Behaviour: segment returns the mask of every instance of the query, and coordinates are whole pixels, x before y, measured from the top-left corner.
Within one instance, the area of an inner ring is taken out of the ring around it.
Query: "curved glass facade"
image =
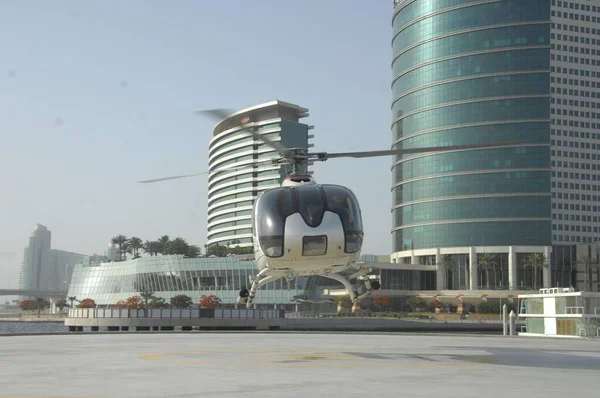
[[[399,2],[394,13],[393,25],[392,140],[394,149],[517,141],[530,144],[493,149],[396,156],[392,167],[393,181],[393,246],[395,252],[430,248],[514,245],[551,246],[550,145],[550,0],[440,0],[435,2],[416,0]]]
[[[299,118],[307,116],[307,110],[294,105],[278,101],[273,101],[237,112],[215,126],[214,136],[209,145],[209,171],[221,168],[233,168],[221,172],[210,174],[208,180],[208,211],[207,244],[234,245],[244,247],[252,247],[252,235],[251,214],[253,203],[260,192],[280,185],[281,180],[286,174],[285,166],[273,165],[268,161],[279,156],[277,152],[241,129],[242,123],[270,140],[279,142],[286,147],[308,148],[308,125],[298,123]],[[252,166],[260,162],[257,168]]]
[[[114,305],[119,301],[138,294],[145,289],[152,290],[157,298],[164,298],[167,304],[174,295],[185,294],[192,298],[194,303],[198,304],[202,295],[216,294],[224,304],[234,304],[241,288],[250,286],[248,277],[257,273],[256,264],[252,261],[243,261],[233,258],[185,258],[179,255],[147,257],[129,261],[105,263],[93,266],[79,265],[75,266],[71,279],[68,296],[75,296],[80,300],[91,297],[98,305]],[[288,283],[284,278],[262,286],[254,301],[258,304],[290,304],[293,297],[297,295],[313,295],[306,290],[309,277],[298,277]]]

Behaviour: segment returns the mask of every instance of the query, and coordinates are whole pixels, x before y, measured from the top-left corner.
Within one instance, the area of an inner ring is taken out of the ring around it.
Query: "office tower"
[[[523,264],[527,253],[541,252],[550,255],[552,242],[550,132],[551,86],[550,82],[551,0],[438,0],[402,0],[394,2],[393,27],[393,148],[405,148],[484,143],[519,142],[499,148],[398,156],[393,163],[393,262],[433,264],[449,263],[438,272],[437,288],[468,289],[516,289],[531,287],[534,279],[547,285],[551,281],[548,271],[529,272]],[[494,266],[482,266],[486,255],[494,255]]]
[[[298,121],[308,115],[308,110],[296,105],[276,100],[238,111],[216,124],[213,131],[214,136],[209,145],[209,171],[219,168],[237,166],[242,167],[226,171],[210,174],[208,178],[208,224],[207,245],[236,246],[251,248],[252,244],[251,210],[257,195],[266,189],[278,187],[281,181],[287,174],[287,165],[262,164],[254,169],[251,165],[258,162],[279,157],[276,151],[242,130],[242,125],[253,129],[271,140],[279,142],[285,147],[306,148],[313,147],[308,141],[313,137],[307,133],[312,127]],[[305,165],[300,171],[307,172]]]

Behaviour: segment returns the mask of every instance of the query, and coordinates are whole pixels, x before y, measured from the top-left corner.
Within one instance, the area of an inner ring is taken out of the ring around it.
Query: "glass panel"
[[[345,234],[345,252],[350,253],[356,252],[361,249],[363,239],[362,222],[360,208],[357,200],[354,194],[348,189],[344,187],[335,185],[323,185],[322,187],[326,197],[328,209],[329,210],[339,215],[342,222]]]
[[[316,227],[321,224],[324,212],[324,204],[319,187],[314,185],[308,185],[306,186],[298,186],[293,188],[296,193],[298,201],[298,210],[306,223],[308,225],[312,227]]]
[[[259,243],[266,256],[271,257],[280,257],[283,253],[283,242],[285,219],[294,212],[294,202],[289,188],[277,188],[265,192],[257,201],[257,232],[259,239]]]
[[[355,196],[350,190],[344,187],[335,185],[323,185],[322,188],[325,193],[327,202],[328,210],[332,211],[340,216],[344,229],[346,233],[362,231],[362,220],[359,206]]]

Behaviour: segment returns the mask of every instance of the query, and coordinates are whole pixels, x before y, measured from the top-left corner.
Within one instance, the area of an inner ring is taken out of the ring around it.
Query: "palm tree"
[[[124,250],[128,240],[126,236],[122,235],[117,235],[111,239],[111,243],[117,245],[119,248],[119,261],[122,261],[125,250]]]
[[[486,277],[486,283],[488,291],[490,288],[490,275],[489,271],[495,269],[496,262],[496,258],[493,254],[487,253],[480,253],[477,257],[479,268],[485,271]]]
[[[159,250],[160,253],[164,255],[165,253],[166,255],[165,250],[168,249],[168,244],[170,241],[170,239],[168,235],[162,235],[158,240],[160,246],[158,250]]]
[[[143,246],[142,242],[143,242],[141,238],[137,237],[131,237],[128,241],[128,246],[131,248],[133,256],[134,259],[139,258],[140,258],[139,251],[142,247]]]
[[[447,289],[451,289],[451,283],[447,283],[452,281],[454,272],[456,265],[452,260],[452,255],[442,255],[438,263],[438,267],[443,270],[447,286]]]
[[[146,240],[141,249],[145,252],[143,253],[149,253],[151,257],[152,256],[158,255],[158,254],[160,250],[160,243],[157,241],[150,241]]]
[[[37,311],[37,316],[39,319],[41,309],[44,304],[45,306],[45,302],[44,298],[40,297],[36,297],[35,299],[36,299],[37,308],[38,312]]]
[[[537,282],[539,271],[548,268],[548,259],[544,253],[531,253],[527,254],[524,260],[524,266],[527,267],[529,266],[532,267],[533,275],[533,289],[536,290],[537,288]]]
[[[194,245],[189,245],[187,255],[188,258],[196,258],[200,256],[201,252],[200,248],[198,246]]]
[[[172,254],[186,255],[189,249],[189,245],[186,240],[180,237],[178,237],[173,240],[168,242],[163,249],[163,254],[167,254],[174,255]]]
[[[144,289],[140,294],[140,297],[143,299],[144,303],[144,315],[145,317],[149,316],[147,314],[148,304],[150,300],[156,299],[155,295],[154,297],[154,292],[145,288]]]
[[[593,271],[598,269],[598,262],[594,259],[587,255],[584,255],[578,259],[575,263],[575,267],[583,266],[585,274],[584,277],[584,291],[588,290],[593,291],[591,278],[589,278],[590,271],[594,272]]]
[[[70,308],[74,308],[73,305],[74,301],[78,301],[76,297],[77,296],[69,296],[68,299],[71,303]]]

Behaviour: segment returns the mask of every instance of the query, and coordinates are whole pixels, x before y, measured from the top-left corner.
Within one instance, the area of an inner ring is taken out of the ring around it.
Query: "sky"
[[[289,0],[226,1],[184,0],[173,2],[153,0],[0,2],[0,214],[0,288],[17,288],[23,250],[36,223],[44,224],[52,231],[52,248],[87,254],[104,253],[112,236],[122,234],[150,240],[166,234],[203,247],[206,240],[207,176],[152,184],[136,184],[138,180],[207,171],[208,147],[214,122],[192,113],[198,110],[220,108],[237,110],[273,100],[290,102],[309,109],[310,116],[302,121],[313,126],[315,150],[332,152],[389,149],[391,144],[391,23],[393,1]],[[362,209],[365,232],[363,253],[384,254],[391,253],[391,157],[363,159],[332,159],[313,166],[317,182],[346,185],[356,193]]]

